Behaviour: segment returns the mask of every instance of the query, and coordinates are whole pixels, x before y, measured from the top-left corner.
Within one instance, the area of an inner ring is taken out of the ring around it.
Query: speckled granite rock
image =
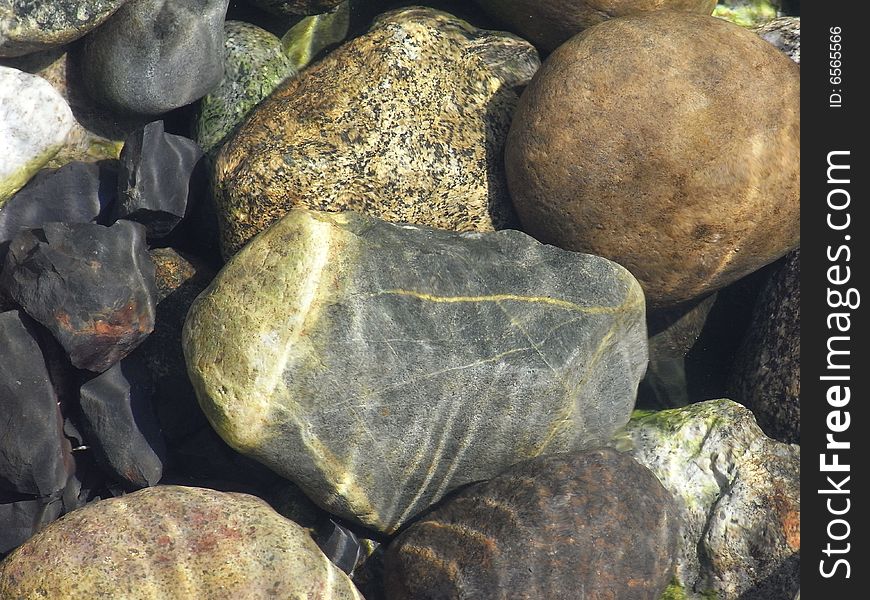
[[[219,85],[201,99],[198,116],[195,122],[194,138],[206,152],[210,152],[241,122],[251,109],[272,92],[279,83],[297,72],[290,58],[283,52],[281,40],[267,31],[249,23],[238,21],[228,21],[224,24],[225,68],[223,78]]]
[[[683,514],[684,528],[676,570],[676,580],[685,598],[736,598],[755,600],[790,597],[799,589],[800,513],[800,448],[766,438],[749,410],[730,400],[713,400],[678,409],[635,415],[626,429],[634,445],[633,456],[648,467],[674,496]]]
[[[788,254],[787,260],[766,285],[757,302],[751,326],[735,361],[729,387],[735,399],[751,409],[765,433],[776,439],[791,443],[800,443],[800,250]]]
[[[580,34],[554,52],[522,95],[506,144],[507,175],[512,199],[525,231],[548,243],[609,258],[628,268],[642,284],[650,307],[672,306],[708,294],[777,259],[799,244],[800,201],[800,68],[754,33],[719,19],[686,13],[659,12],[607,21]],[[753,78],[727,65],[755,64]]]
[[[795,63],[800,64],[800,17],[780,17],[767,22],[755,28],[754,31],[764,39],[778,48],[791,58]]]
[[[252,4],[261,8],[271,13],[279,15],[312,15],[326,12],[332,9],[342,2],[342,0],[247,0]]]
[[[711,15],[717,0],[475,0],[485,11],[508,26],[546,52],[550,52],[582,30],[612,18],[659,10],[683,11]]]
[[[129,0],[105,25],[88,36],[82,49],[82,70],[89,91],[96,100],[122,112],[146,114],[159,114],[188,104],[202,97],[218,84],[223,74],[223,23],[229,0]]]
[[[77,39],[101,24],[128,0],[4,0],[0,4],[0,56],[18,56],[62,45]]]
[[[777,17],[778,13],[777,9],[780,3],[778,0],[722,0],[715,8],[713,15],[744,27],[757,27]]]
[[[60,94],[44,79],[9,67],[0,66],[0,156],[4,157],[0,163],[0,207],[38,171],[66,142],[67,137],[74,124],[74,118],[69,106]]]
[[[192,598],[321,598],[325,600],[363,600],[346,576],[325,558],[303,528],[279,515],[260,499],[250,495],[176,486],[161,486],[86,505],[47,527],[0,563],[0,596],[11,598],[71,598],[159,600],[184,600]]]
[[[406,530],[390,544],[385,557],[386,592],[391,600],[411,600],[443,598],[485,598],[493,600],[536,599],[585,600],[593,597],[626,600],[657,600],[670,581],[680,530],[679,513],[670,494],[649,471],[627,455],[607,449],[545,456],[518,464],[489,481],[470,486]]]
[[[214,182],[224,256],[231,256],[245,242],[295,206],[330,211],[353,210],[396,222],[408,222],[456,230],[490,230],[509,224],[513,218],[503,180],[502,145],[517,98],[514,88],[527,82],[539,64],[536,53],[528,43],[506,34],[479,30],[443,12],[425,8],[409,8],[381,15],[368,33],[345,44],[278,89],[253,111],[247,122],[225,144],[216,158]]]
[[[466,234],[388,223],[353,213],[320,213],[295,209],[254,240],[232,259],[190,309],[182,336],[188,370],[206,417],[230,445],[299,484],[311,498],[335,514],[355,520],[380,531],[391,532],[458,486],[492,476],[513,463],[544,453],[578,449],[602,442],[627,420],[647,358],[643,298],[636,281],[622,267],[598,257],[567,252],[540,244],[518,231]]]

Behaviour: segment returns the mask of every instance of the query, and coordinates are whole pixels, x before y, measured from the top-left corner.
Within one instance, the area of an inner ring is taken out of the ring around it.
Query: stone
[[[326,12],[334,8],[344,0],[249,0],[251,4],[261,8],[273,14],[280,15],[312,15]]]
[[[62,509],[62,502],[58,499],[42,498],[44,499],[28,499],[5,503],[0,500],[0,560],[7,553],[26,541],[35,533],[60,516]]]
[[[202,97],[219,83],[223,74],[223,26],[228,0],[129,0],[110,21],[87,37],[83,46],[81,64],[85,81],[93,98],[121,112],[155,115],[186,105]]]
[[[135,489],[156,485],[162,477],[166,451],[165,444],[152,406],[153,388],[141,358],[134,353],[82,385],[80,393],[81,420],[88,445],[95,451],[96,458],[116,480]]]
[[[148,251],[156,270],[157,304],[154,330],[141,347],[141,352],[155,389],[154,399],[155,407],[163,432],[169,440],[181,440],[189,437],[203,427],[209,427],[197,403],[196,396],[187,374],[182,348],[181,331],[188,310],[193,301],[207,286],[216,274],[214,270],[197,258],[179,253],[171,248],[159,248]]]
[[[101,373],[135,349],[153,329],[155,313],[154,267],[146,252],[144,226],[128,221],[119,221],[110,227],[89,223],[47,223],[41,228],[21,232],[11,241],[0,278],[0,287],[32,317],[50,330],[66,351],[73,366]]]
[[[662,10],[689,12],[710,15],[716,5],[716,0],[474,0],[478,5],[494,18],[499,20],[544,51],[549,53],[578,33],[586,29],[609,19]]]
[[[386,550],[385,565],[387,597],[397,600],[432,598],[551,598],[584,600],[589,598],[658,599],[670,581],[680,530],[679,514],[671,495],[650,471],[625,454],[608,449],[539,457],[517,465],[489,481],[470,486],[406,529]]]
[[[542,241],[568,249],[600,255],[622,264],[640,280],[651,308],[671,307],[708,294],[779,258],[799,244],[800,68],[754,33],[719,19],[684,13],[659,12],[607,21],[577,36],[553,53],[526,89],[517,108],[506,145],[507,178],[512,198],[524,230]],[[755,75],[748,78],[736,64],[752,64]]]
[[[733,399],[751,409],[763,431],[773,438],[790,443],[800,443],[800,251],[796,250],[788,254],[785,262],[770,279],[758,299],[749,329],[735,360],[729,384]]]
[[[240,251],[190,307],[182,336],[187,367],[201,406],[213,427],[232,447],[298,484],[312,499],[332,513],[388,534],[459,486],[490,477],[524,458],[600,444],[627,421],[647,359],[643,296],[636,282],[622,267],[606,260],[542,245],[516,230],[465,234],[409,225],[400,226],[354,213],[327,213],[295,209]]]
[[[12,598],[40,597],[61,598],[135,598],[143,600],[173,598],[322,598],[326,600],[363,600],[348,578],[325,558],[305,530],[276,513],[263,501],[250,495],[179,486],[160,486],[89,504],[45,528],[0,563],[0,596]]]
[[[779,17],[754,28],[754,31],[764,39],[779,49],[792,59],[795,63],[800,64],[800,17]]]
[[[118,178],[118,200],[114,206],[113,219],[126,219],[141,223],[145,226],[148,240],[159,239],[168,235],[185,216],[188,205],[188,190],[195,167],[204,152],[194,141],[182,136],[165,133],[163,121],[156,121],[148,124],[128,137],[120,156],[120,168]]]
[[[8,67],[0,66],[0,156],[4,157],[0,165],[0,207],[34,175],[64,144],[75,121],[69,106],[60,94],[42,78]]]
[[[297,74],[293,62],[284,52],[279,38],[259,27],[242,21],[227,21],[224,26],[225,67],[222,81],[202,99],[199,106],[199,113],[195,122],[194,139],[207,153],[216,149],[227,134],[231,132],[259,102],[267,96],[286,78]]]
[[[18,56],[66,44],[79,38],[101,24],[128,0],[4,0],[0,10],[0,56]]]
[[[72,470],[71,447],[63,436],[61,416],[56,397],[42,353],[36,339],[35,324],[25,315],[18,311],[0,312],[0,348],[2,352],[0,363],[0,451],[0,491],[4,490],[44,497],[52,495],[63,489]]]
[[[800,447],[771,440],[764,435],[749,410],[733,401],[723,399],[697,403],[684,408],[635,414],[626,429],[633,446],[632,454],[642,464],[648,467],[674,496],[682,512],[684,525],[676,566],[675,586],[683,595],[678,597],[697,599],[712,597],[758,599],[793,597],[799,587],[800,519]]]
[[[713,16],[726,20],[743,27],[757,27],[777,17],[778,13],[777,9],[780,2],[767,0],[722,0],[714,9]]]
[[[28,184],[7,201],[0,211],[0,266],[4,258],[8,242],[20,231],[39,227],[48,222],[70,222],[83,223],[95,221],[115,199],[117,174],[111,165],[80,162],[71,162],[58,169],[44,169],[38,172]]]
[[[407,8],[381,15],[367,34],[349,41],[274,91],[223,146],[215,161],[214,186],[224,256],[229,257],[249,239],[294,207],[333,211],[353,210],[395,222],[407,222],[461,231],[491,231],[514,223],[503,179],[502,146],[517,99],[515,87],[525,85],[538,66],[537,54],[528,43],[507,34],[477,29],[448,14],[428,8]]]
[[[345,0],[330,12],[308,16],[302,19],[282,35],[281,42],[284,52],[291,60],[297,71],[301,71],[306,66],[311,63],[318,54],[329,47],[342,43],[350,32],[352,11],[355,15],[366,10],[360,4],[359,0]]]

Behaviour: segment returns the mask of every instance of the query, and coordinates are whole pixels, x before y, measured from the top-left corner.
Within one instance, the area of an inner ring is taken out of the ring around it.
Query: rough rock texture
[[[296,73],[293,62],[283,51],[280,39],[267,31],[249,23],[238,21],[227,21],[224,25],[225,66],[223,80],[200,101],[199,114],[195,122],[194,139],[207,152],[211,151],[241,122],[251,109],[267,96],[286,78]]]
[[[766,438],[749,410],[730,400],[713,400],[682,408],[636,415],[628,425],[627,432],[634,444],[633,455],[642,464],[648,467],[674,496],[683,513],[684,527],[676,571],[676,580],[687,598],[739,598],[743,600],[763,600],[791,597],[799,588],[800,514],[800,448]]]
[[[166,450],[152,405],[153,389],[141,358],[136,353],[112,366],[106,371],[82,385],[80,392],[81,421],[87,442],[95,452],[98,460],[119,481],[136,489],[156,485],[162,476]]]
[[[779,17],[755,28],[754,31],[764,39],[772,44],[783,52],[796,63],[800,65],[800,17]]]
[[[178,600],[194,598],[267,598],[349,600],[362,598],[344,574],[329,563],[304,529],[273,511],[264,501],[250,495],[176,486],[160,486],[87,505],[45,528],[0,564],[0,596],[7,598],[75,598],[149,600]]]
[[[113,211],[113,219],[127,219],[141,223],[145,226],[148,239],[166,237],[185,216],[188,205],[188,190],[194,169],[204,152],[195,142],[182,136],[164,133],[163,121],[154,121],[127,137],[120,158],[120,168],[118,178],[118,198]]]
[[[546,52],[550,52],[581,31],[609,19],[651,11],[666,10],[689,12],[710,15],[716,4],[716,0],[475,0],[487,13],[496,18]]]
[[[250,114],[249,120],[225,144],[216,158],[214,182],[224,256],[233,255],[246,241],[295,206],[330,211],[354,210],[395,222],[408,222],[455,230],[490,230],[510,224],[513,217],[503,180],[502,147],[517,98],[514,88],[526,83],[539,64],[536,53],[528,43],[507,34],[478,30],[448,14],[425,8],[409,8],[381,15],[368,33],[345,44],[279,88]]]
[[[263,9],[271,13],[279,15],[312,15],[328,11],[340,4],[344,0],[249,0],[250,3]]]
[[[800,443],[800,251],[796,250],[789,255],[779,271],[773,275],[759,297],[748,333],[735,362],[729,386],[733,398],[751,409],[765,433],[773,438],[792,443]]]
[[[334,513],[389,533],[458,486],[490,477],[513,463],[547,452],[566,451],[602,442],[627,420],[647,358],[642,292],[628,272],[610,261],[542,245],[518,231],[463,234],[420,227],[395,225],[353,213],[322,213],[294,210],[238,253],[190,308],[182,337],[188,370],[207,418],[230,445],[299,484],[311,498]]]
[[[606,449],[542,457],[516,465],[488,482],[470,486],[405,531],[389,545],[385,558],[386,592],[394,600],[482,598],[497,600],[557,598],[567,600],[597,598],[658,600],[670,580],[680,531],[679,513],[670,494],[649,471],[627,455]]]
[[[119,8],[126,0],[4,0],[0,6],[0,56],[18,56],[62,45],[77,39],[101,24]]]
[[[110,21],[87,37],[82,52],[82,66],[84,79],[92,96],[99,101],[124,112],[147,114],[159,114],[188,104],[202,97],[218,84],[223,74],[223,22],[229,0],[129,0]]]
[[[799,244],[800,84],[799,67],[754,33],[716,18],[664,12],[611,20],[581,33],[552,54],[523,94],[509,133],[506,149],[507,176],[513,202],[525,230],[545,242],[610,258],[628,268],[641,282],[651,307],[671,306],[706,294],[734,281],[785,254]],[[753,78],[731,65],[753,64]]]
[[[42,228],[20,232],[11,242],[0,277],[0,286],[35,319],[48,328],[67,352],[74,367],[102,372],[135,349],[154,328],[154,267],[146,252],[144,226],[128,221],[119,221],[110,227],[88,223],[81,224],[47,223]]]
[[[39,496],[48,496],[62,490],[72,469],[70,446],[62,434],[62,421],[55,394],[43,356],[35,338],[34,323],[19,311],[0,312],[0,489]]]
[[[42,78],[8,67],[0,66],[0,157],[0,206],[29,180],[64,144],[75,121],[69,106],[60,94]]]

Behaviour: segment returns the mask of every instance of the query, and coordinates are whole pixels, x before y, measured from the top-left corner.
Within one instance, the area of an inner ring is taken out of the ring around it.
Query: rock
[[[632,418],[626,430],[634,444],[633,457],[650,469],[674,496],[683,514],[684,526],[676,567],[676,581],[685,598],[742,598],[755,600],[790,597],[799,589],[800,516],[800,447],[776,442],[763,435],[749,410],[730,400],[713,400],[678,409],[641,414]]]
[[[344,0],[249,0],[250,3],[267,11],[273,14],[280,15],[312,15],[328,11],[340,4]]]
[[[549,53],[581,31],[609,19],[660,10],[683,11],[710,15],[716,5],[716,0],[474,0],[477,4],[493,17],[499,20],[544,51]]]
[[[506,153],[508,185],[524,230],[545,242],[610,258],[628,268],[640,280],[651,308],[670,307],[715,291],[785,254],[799,244],[800,68],[751,32],[719,19],[689,14],[661,12],[607,21],[581,34],[552,54],[522,96],[507,140]],[[756,76],[750,77],[728,65],[752,63]]]
[[[126,0],[46,0],[39,1],[17,0],[4,0],[4,6],[0,8],[0,56],[18,56],[66,44],[79,38],[101,24],[117,10]]]
[[[29,318],[18,311],[0,312],[0,348],[2,352],[0,363],[0,451],[0,489],[38,496],[49,496],[63,489],[72,470],[71,447],[63,436],[62,421],[55,393],[39,346],[36,340],[35,326]]]
[[[134,353],[81,386],[80,404],[86,439],[100,462],[117,480],[135,489],[156,485],[162,477],[166,449],[152,405],[153,388],[141,358]]]
[[[58,518],[62,510],[62,502],[58,499],[43,498],[35,500],[31,499],[5,503],[0,500],[0,559],[6,553],[23,543],[44,526]]]
[[[73,366],[101,373],[135,349],[154,328],[154,267],[147,255],[144,226],[127,221],[118,221],[109,228],[97,224],[47,223],[41,228],[21,232],[11,241],[3,270],[0,274],[0,285],[29,315],[49,329],[67,352]]]
[[[0,165],[0,207],[17,191],[63,146],[74,123],[72,112],[63,98],[43,79],[9,67],[0,66],[0,156],[4,157]]]
[[[360,4],[360,0],[345,0],[330,12],[308,16],[302,19],[292,27],[282,36],[281,41],[285,54],[290,58],[297,71],[301,70],[311,62],[319,53],[331,46],[336,45],[344,41],[350,31],[351,21],[351,13],[356,14],[365,10]]]
[[[764,39],[772,44],[783,52],[796,63],[800,65],[800,17],[780,17],[767,22],[755,28],[754,31]]]
[[[777,17],[779,1],[759,0],[722,0],[714,9],[713,16],[723,19],[744,27],[756,27]]]
[[[333,513],[389,533],[460,485],[488,478],[517,462],[543,453],[571,450],[601,443],[627,420],[647,358],[642,294],[635,280],[620,266],[598,257],[565,252],[539,244],[519,231],[463,234],[421,227],[395,225],[353,213],[320,213],[296,209],[237,253],[189,310],[183,334],[186,364],[203,410],[213,426],[231,446],[297,483],[313,500]]]
[[[36,174],[27,185],[6,202],[0,212],[0,266],[4,258],[8,242],[20,231],[39,227],[49,221],[82,223],[95,221],[100,215],[115,199],[117,174],[111,165],[80,162],[72,162],[58,169],[45,169]]]
[[[135,132],[126,141],[120,157],[120,170],[118,178],[118,200],[114,208],[113,215],[115,219],[127,219],[141,223],[145,226],[148,239],[159,239],[169,234],[184,217],[188,206],[188,189],[195,166],[204,153],[194,141],[184,137],[165,133],[163,121],[156,121]]]
[[[281,41],[274,35],[254,25],[240,21],[227,21],[224,25],[225,68],[223,78],[219,84],[201,100],[198,115],[195,124],[194,139],[207,153],[217,148],[227,134],[231,132],[257,104],[267,96],[286,78],[296,73],[293,62],[283,51]]]
[[[156,268],[157,302],[155,328],[142,345],[141,352],[155,388],[154,400],[157,413],[164,433],[169,440],[180,440],[188,438],[201,428],[208,425],[196,399],[195,393],[186,372],[181,340],[181,330],[189,307],[194,300],[207,286],[216,274],[213,270],[196,258],[182,255],[170,248],[160,248],[148,252]]]
[[[751,409],[765,433],[773,438],[790,443],[800,443],[800,250],[795,250],[787,256],[787,260],[766,285],[758,300],[748,332],[735,361],[729,385],[734,399]]]
[[[82,67],[85,81],[92,96],[101,102],[123,112],[153,115],[166,112],[190,103],[202,97],[219,83],[223,74],[223,22],[229,0],[129,0],[109,22],[86,38],[82,53]]]
[[[362,599],[345,575],[329,563],[303,528],[273,512],[263,501],[250,495],[176,486],[160,486],[87,505],[44,529],[0,563],[0,596],[13,598],[36,597],[67,598],[86,597],[100,599],[124,597],[145,599],[190,598],[315,598],[330,600]]]
[[[224,256],[233,255],[246,241],[294,207],[333,211],[353,210],[395,222],[409,222],[447,229],[488,231],[511,224],[513,218],[503,181],[502,146],[516,100],[515,87],[525,84],[538,66],[537,54],[528,43],[506,34],[478,30],[448,14],[425,8],[409,8],[381,15],[367,34],[351,40],[279,88],[252,112],[247,121],[225,144],[216,158],[214,184]]]
[[[648,470],[627,455],[608,449],[544,456],[516,465],[492,480],[470,486],[406,530],[390,544],[385,557],[386,595],[395,600],[431,598],[551,598],[584,600],[589,598],[658,599],[670,581],[680,530],[679,514],[672,497]]]

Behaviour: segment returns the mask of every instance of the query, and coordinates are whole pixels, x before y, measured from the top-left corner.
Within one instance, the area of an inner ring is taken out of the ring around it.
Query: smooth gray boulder
[[[317,503],[334,513],[390,534],[457,486],[491,477],[519,461],[547,453],[580,449],[602,443],[627,422],[647,360],[644,296],[637,282],[624,268],[603,258],[548,247],[517,231],[463,234],[411,225],[396,225],[353,213],[324,213],[295,209],[241,249],[191,307],[184,325],[183,342],[188,371],[204,412],[217,431],[233,447],[297,483]]]

